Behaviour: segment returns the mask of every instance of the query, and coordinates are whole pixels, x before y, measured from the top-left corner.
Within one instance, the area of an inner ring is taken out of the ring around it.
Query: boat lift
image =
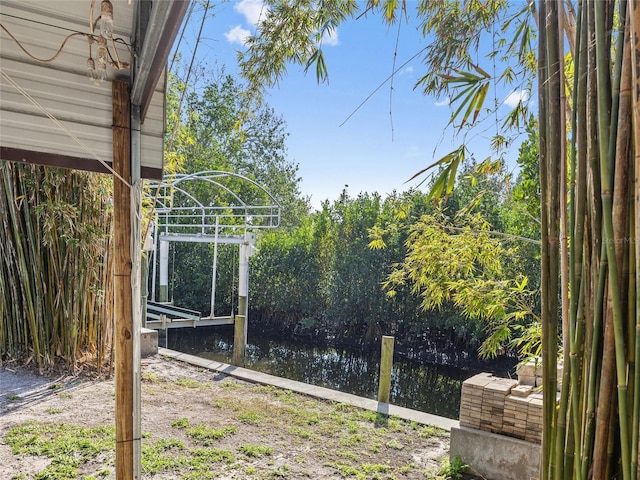
[[[249,257],[255,252],[255,231],[263,229],[271,229],[279,226],[281,207],[272,195],[262,186],[245,176],[230,172],[218,171],[205,171],[191,174],[178,174],[165,177],[161,182],[152,183],[144,198],[156,207],[151,231],[152,239],[151,255],[153,262],[151,300],[146,302],[146,313],[144,317],[147,328],[162,329],[230,324],[234,324],[237,319],[232,312],[228,315],[216,315],[215,309],[218,244],[239,244],[238,295],[238,306],[237,315],[242,316],[244,342],[242,350],[246,347],[248,302]],[[168,298],[169,284],[169,242],[214,243],[210,309],[209,315],[204,316],[199,312],[171,305]],[[234,192],[232,184],[240,185],[243,194]],[[159,261],[154,261],[157,252]],[[156,278],[160,279],[156,286]]]

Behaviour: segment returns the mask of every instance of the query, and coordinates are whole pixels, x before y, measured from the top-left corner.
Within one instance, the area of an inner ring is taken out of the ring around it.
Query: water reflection
[[[246,352],[246,367],[255,370],[286,378],[333,389],[369,398],[376,398],[379,366],[379,352],[351,351],[313,347],[289,341],[274,341],[250,334]],[[465,379],[475,374],[478,370],[463,370],[449,366],[432,364],[420,365],[396,356],[392,374],[391,403],[437,415],[457,419],[459,414],[461,384]],[[170,331],[168,345],[171,349],[226,363],[231,363],[233,333],[231,329],[216,327],[214,328],[180,329]]]

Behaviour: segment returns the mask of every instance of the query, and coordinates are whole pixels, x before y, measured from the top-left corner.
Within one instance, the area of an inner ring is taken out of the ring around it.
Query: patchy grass
[[[194,427],[187,429],[186,435],[193,438],[196,443],[206,446],[210,445],[215,441],[236,433],[236,427],[232,426],[227,426],[220,428],[214,428],[204,424],[199,424]]]
[[[238,414],[238,420],[243,423],[247,424],[258,425],[260,424],[263,418],[261,415],[254,411],[246,411]]]
[[[208,383],[204,383],[193,379],[184,377],[186,378],[179,378],[175,380],[174,381],[175,384],[181,386],[189,388],[205,388],[210,385]]]
[[[58,407],[50,407],[46,409],[45,408],[45,413],[50,414],[48,415],[53,415],[62,413],[64,411],[62,408]]]
[[[239,451],[246,455],[248,457],[252,457],[257,458],[265,456],[270,456],[273,452],[273,448],[264,446],[247,444],[244,444],[239,446]]]
[[[174,420],[171,425],[174,428],[182,429],[186,428],[190,426],[189,422],[187,418],[180,418],[175,420]]]
[[[238,480],[301,479],[412,480],[440,479],[460,473],[460,465],[444,463],[448,448],[448,433],[442,430],[342,404],[318,400],[274,387],[249,384],[228,378],[211,383],[211,373],[199,372],[190,377],[185,366],[186,374],[178,375],[160,371],[144,372],[143,413],[142,466],[143,480],[178,478],[189,480],[202,480],[224,478]],[[82,398],[85,390],[74,392],[79,398],[63,398],[64,392],[53,395],[39,407],[30,407],[34,420],[1,431],[14,456],[6,464],[34,465],[27,475],[17,471],[5,478],[0,465],[0,478],[115,480],[115,441],[112,412],[97,418],[98,412],[88,410]],[[104,390],[99,405],[113,405],[110,383]],[[41,463],[43,458],[50,459],[48,464]],[[38,464],[29,458],[39,458]]]
[[[418,435],[422,438],[431,438],[435,437],[442,438],[448,438],[450,434],[446,431],[437,427],[429,425],[425,425],[418,429]]]
[[[93,428],[84,428],[79,426],[56,423],[52,424],[32,422],[28,422],[9,429],[4,439],[14,455],[42,456],[50,458],[52,462],[36,477],[43,479],[57,479],[76,478],[78,469],[81,465],[97,458],[100,454],[114,450],[115,442],[115,431],[114,427],[101,426]]]
[[[189,460],[185,451],[186,450],[184,442],[173,438],[161,439],[154,442],[144,442],[142,446],[142,471],[146,474],[155,474],[161,472],[177,472],[188,466]]]
[[[159,375],[154,373],[148,372],[142,372],[141,376],[141,380],[144,382],[153,383],[157,383],[161,380],[160,379]]]

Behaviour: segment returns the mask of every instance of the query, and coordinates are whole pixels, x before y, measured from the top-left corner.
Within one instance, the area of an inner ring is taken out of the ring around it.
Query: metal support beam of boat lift
[[[175,242],[198,243],[214,243],[213,235],[196,235],[182,234],[160,233],[158,237],[160,242]],[[222,244],[236,244],[241,245],[247,241],[243,235],[218,235],[218,242]]]
[[[160,251],[159,258],[160,265],[159,292],[159,300],[162,304],[168,302],[168,288],[169,282],[168,278],[169,250],[169,241],[165,240],[160,240],[159,247]]]

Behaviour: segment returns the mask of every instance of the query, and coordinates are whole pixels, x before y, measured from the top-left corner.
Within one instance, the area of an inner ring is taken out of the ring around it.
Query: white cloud
[[[526,90],[513,90],[505,99],[503,103],[508,106],[513,108],[517,106],[519,102],[526,102],[529,98],[529,92]]]
[[[437,107],[439,107],[448,106],[450,103],[450,99],[451,98],[447,97],[442,100],[443,101],[438,101],[433,104]]]
[[[241,45],[245,44],[246,40],[251,34],[250,30],[244,29],[239,25],[224,34],[227,40],[231,43],[236,43]]]
[[[408,66],[403,70],[400,72],[402,75],[407,74],[411,75],[413,73],[414,69],[414,67],[410,65],[411,66]]]
[[[340,43],[338,36],[338,32],[336,28],[335,30],[334,30],[330,32],[326,32],[323,34],[322,43],[323,46],[338,46]]]
[[[237,12],[244,16],[248,24],[255,26],[259,21],[262,15],[264,15],[266,7],[262,0],[242,0],[233,7]]]

